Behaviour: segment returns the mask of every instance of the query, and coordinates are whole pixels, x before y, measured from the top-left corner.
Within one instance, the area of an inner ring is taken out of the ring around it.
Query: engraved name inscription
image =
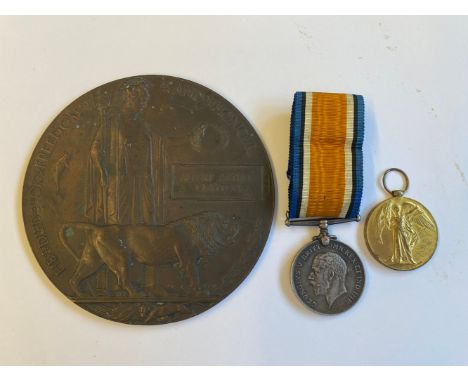
[[[222,201],[258,201],[263,199],[263,166],[226,165],[182,164],[176,164],[172,166],[171,199],[179,199],[200,200],[207,201],[211,200]]]

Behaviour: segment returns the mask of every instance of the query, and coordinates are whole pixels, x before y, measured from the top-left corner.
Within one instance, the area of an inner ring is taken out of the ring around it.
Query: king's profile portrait
[[[338,254],[331,252],[324,252],[326,253],[321,253],[314,257],[311,266],[311,270],[308,276],[308,279],[313,288],[314,294],[318,295],[324,295],[330,309],[337,298],[347,292],[345,283],[347,271],[347,266],[345,262]]]

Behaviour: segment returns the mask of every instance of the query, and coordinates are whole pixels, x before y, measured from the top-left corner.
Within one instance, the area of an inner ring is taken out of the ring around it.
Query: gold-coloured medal
[[[409,185],[408,177],[401,169],[391,168],[385,172],[382,180],[385,190],[393,196],[379,204],[367,216],[364,232],[367,245],[371,253],[379,262],[388,267],[397,270],[412,270],[420,267],[430,260],[436,249],[438,238],[438,231],[436,222],[430,212],[420,203],[412,199],[403,196]],[[403,189],[390,191],[386,184],[386,176],[391,172],[398,172],[402,174],[405,180],[405,185]]]

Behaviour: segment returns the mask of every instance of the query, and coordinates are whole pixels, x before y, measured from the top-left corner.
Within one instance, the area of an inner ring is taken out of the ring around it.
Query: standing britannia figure
[[[96,132],[89,151],[87,175],[86,210],[86,216],[95,224],[156,224],[155,179],[154,153],[158,148],[159,139],[144,122],[142,116],[148,105],[150,96],[149,85],[144,78],[129,78],[112,96],[106,92],[101,92],[96,100],[99,117]]]

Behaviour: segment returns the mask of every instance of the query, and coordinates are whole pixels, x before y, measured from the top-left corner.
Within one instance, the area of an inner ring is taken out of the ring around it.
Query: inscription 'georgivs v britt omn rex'
[[[271,166],[266,151],[252,126],[233,105],[214,92],[194,82],[167,76],[140,76],[118,80],[101,86],[81,96],[60,113],[43,134],[30,160],[23,188],[23,215],[27,234],[33,251],[42,269],[61,292],[84,309],[107,319],[132,324],[161,324],[185,319],[207,310],[232,292],[253,268],[267,240],[274,210],[274,190]]]

